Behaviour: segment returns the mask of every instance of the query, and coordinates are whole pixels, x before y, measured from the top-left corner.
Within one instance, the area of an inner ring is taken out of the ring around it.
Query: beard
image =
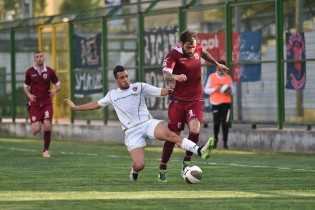
[[[191,57],[193,53],[189,52],[186,52],[183,48],[183,53],[186,58],[190,58]]]
[[[183,50],[183,53],[185,57],[190,58],[192,55],[192,53],[187,53],[187,52]]]

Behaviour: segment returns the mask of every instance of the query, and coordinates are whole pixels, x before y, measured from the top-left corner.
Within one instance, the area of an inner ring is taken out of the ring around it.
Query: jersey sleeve
[[[60,85],[60,82],[54,70],[52,70],[52,75],[51,80],[54,85]]]
[[[98,101],[99,106],[101,107],[105,107],[111,104],[110,96],[110,92],[112,91],[109,91],[104,98],[103,98],[99,100]]]
[[[176,59],[174,55],[174,51],[173,50],[167,54],[163,62],[163,65],[162,70],[164,74],[164,72],[168,72],[172,73],[176,63]]]
[[[26,87],[30,86],[31,80],[29,72],[29,71],[28,69],[25,75],[24,87]]]
[[[152,96],[161,96],[161,92],[162,88],[160,88],[150,85],[146,83],[142,83],[143,92],[145,97]]]

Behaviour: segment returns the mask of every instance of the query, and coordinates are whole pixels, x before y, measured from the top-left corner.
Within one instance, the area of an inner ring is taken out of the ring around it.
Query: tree
[[[32,14],[29,14],[29,3],[31,0],[11,0],[9,1],[5,1],[3,7],[3,14],[10,14],[7,12],[13,11],[13,13],[11,13],[11,20],[26,18],[31,16],[32,17],[36,17],[45,15],[44,13],[46,5],[46,1],[44,0],[32,0],[33,3],[32,6],[33,10]]]
[[[29,14],[29,9],[30,3],[28,3],[32,0],[12,0],[10,1],[5,1],[3,7],[3,13],[6,14],[10,11],[14,11],[14,13],[12,13],[12,20],[20,19],[30,17],[37,17],[45,15],[45,9],[46,5],[45,0],[33,0],[32,8],[32,14]]]
[[[64,1],[60,6],[60,13],[68,13],[81,11],[85,10],[92,9],[100,7],[100,6],[103,1],[101,0],[80,1],[76,0],[64,0]]]

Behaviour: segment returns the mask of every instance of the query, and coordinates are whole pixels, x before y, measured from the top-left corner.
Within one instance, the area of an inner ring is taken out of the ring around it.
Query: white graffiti
[[[102,72],[100,71],[82,71],[80,72],[75,72],[75,87],[76,93],[88,92],[90,91],[95,93],[96,92],[102,92]]]
[[[178,33],[176,27],[170,29],[164,28],[166,29],[152,29],[151,31],[147,32],[146,33],[144,38],[145,40],[145,64],[152,65],[156,64],[158,65],[162,65],[163,60],[166,55],[171,49],[174,44],[179,41]]]

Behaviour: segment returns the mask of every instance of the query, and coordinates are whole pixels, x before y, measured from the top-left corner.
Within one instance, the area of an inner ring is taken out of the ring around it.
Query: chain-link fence
[[[33,65],[33,52],[38,48],[44,52],[47,64],[55,69],[61,81],[62,91],[54,98],[55,119],[70,119],[101,120],[105,122],[110,119],[117,119],[112,108],[86,112],[73,112],[64,104],[63,99],[69,97],[79,104],[102,98],[108,90],[115,88],[112,70],[116,64],[127,66],[132,82],[143,81],[159,87],[165,87],[161,68],[164,57],[175,43],[179,41],[179,34],[187,28],[196,31],[204,50],[209,51],[216,60],[225,60],[230,69],[237,92],[233,98],[233,112],[232,117],[234,122],[263,123],[274,123],[282,127],[283,123],[296,124],[311,124],[315,122],[315,84],[315,38],[315,3],[307,0],[216,1],[192,1],[183,5],[184,1],[177,0],[173,1],[155,1],[136,4],[125,4],[72,14],[64,14],[57,16],[29,19],[7,23],[0,23],[0,75],[1,80],[0,99],[0,118],[27,118],[26,97],[23,91],[24,74],[27,68]],[[167,120],[168,98],[151,98],[146,102],[154,115]],[[208,96],[204,94],[205,100],[205,122],[213,121]],[[203,83],[215,68],[203,61],[202,69]]]

